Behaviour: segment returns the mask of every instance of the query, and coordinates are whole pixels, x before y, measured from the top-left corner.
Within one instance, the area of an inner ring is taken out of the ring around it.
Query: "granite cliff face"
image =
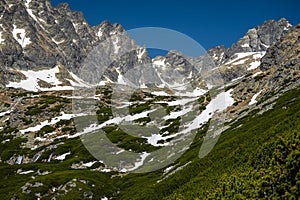
[[[3,0],[0,6],[0,45],[1,49],[0,60],[0,85],[4,87],[21,88],[31,91],[46,91],[71,90],[78,86],[85,87],[87,82],[93,82],[98,85],[100,73],[101,85],[124,84],[132,83],[145,87],[152,85],[151,81],[155,81],[155,86],[162,90],[172,87],[177,88],[179,92],[187,89],[186,85],[192,86],[192,90],[205,90],[224,85],[234,87],[233,95],[236,101],[237,109],[247,107],[254,94],[261,96],[271,94],[288,86],[293,87],[299,83],[299,25],[294,27],[285,19],[265,21],[263,25],[248,30],[244,36],[229,48],[219,46],[209,49],[206,54],[196,58],[192,58],[174,50],[170,51],[167,55],[150,59],[146,47],[141,47],[127,35],[123,27],[119,24],[115,24],[105,21],[92,28],[85,20],[82,13],[71,11],[68,4],[59,4],[56,8],[52,7],[49,0],[25,0],[18,3],[11,0]],[[105,71],[99,71],[99,65],[106,67]],[[132,50],[127,52],[127,48]]]
[[[227,49],[223,46],[219,46],[209,49],[208,53],[212,58],[216,64],[220,67],[220,70],[224,76],[225,82],[247,75],[248,71],[256,68],[260,64],[260,60],[264,55],[268,48],[273,45],[277,42],[289,31],[292,26],[286,19],[283,18],[278,21],[272,20],[265,21],[264,24],[248,30],[246,34],[237,42]]]
[[[0,10],[1,14],[0,19],[0,28],[1,38],[0,42],[1,50],[0,60],[1,70],[1,85],[7,84],[11,80],[19,80],[23,77],[18,76],[18,70],[37,70],[45,68],[53,68],[58,65],[63,66],[67,70],[74,73],[78,72],[80,65],[89,52],[101,41],[124,30],[122,26],[118,24],[110,24],[107,20],[99,25],[91,28],[84,18],[82,13],[76,12],[70,10],[68,4],[60,4],[55,8],[52,7],[49,0],[33,0],[21,1],[17,3],[13,0],[3,0],[0,5]]]
[[[59,4],[56,9],[52,7],[49,0],[22,1],[16,5],[15,1],[5,0],[1,6],[1,29],[2,37],[1,48],[2,52],[1,57],[2,66],[10,67],[20,69],[32,69],[45,66],[52,67],[60,63],[65,66],[68,70],[75,70],[78,66],[80,62],[95,45],[100,41],[104,39],[108,36],[124,30],[120,24],[110,24],[107,20],[95,27],[90,27],[83,17],[82,13],[71,11],[67,4]]]
[[[68,4],[60,4],[54,9],[49,0],[26,0],[16,3],[12,0],[3,0],[0,6],[0,12],[2,13],[0,17],[0,43],[1,49],[0,60],[1,72],[0,85],[4,86],[9,84],[9,82],[19,82],[27,78],[22,71],[35,70],[52,69],[59,66],[59,72],[56,72],[59,78],[59,86],[71,86],[78,83],[76,75],[80,74],[82,65],[90,52],[102,42],[112,38],[113,36],[124,32],[124,28],[119,24],[111,24],[107,20],[96,26],[91,27],[85,20],[82,13],[71,11]],[[185,77],[187,82],[192,82],[195,86],[199,80],[199,69],[206,72],[205,67],[209,66],[208,71],[217,67],[225,82],[227,82],[245,75],[251,70],[258,67],[260,60],[264,55],[267,49],[278,41],[291,27],[287,20],[282,19],[278,21],[271,20],[267,21],[262,25],[249,30],[239,41],[227,49],[223,46],[218,46],[208,50],[207,54],[198,58],[189,58],[175,51],[169,53],[163,58],[156,58],[151,60],[145,48],[140,48],[136,43],[136,49],[123,55],[108,66],[103,79],[103,81],[116,83],[120,82],[126,72],[137,65],[149,64],[152,71],[159,73],[166,73],[166,71],[161,71],[162,66],[167,66],[168,70],[173,70]],[[111,52],[118,50],[123,41],[112,41],[114,48]],[[56,85],[50,84],[41,84],[36,88],[55,88]],[[171,85],[174,81],[160,80],[156,76],[157,80],[157,85],[167,81]],[[141,79],[135,78],[135,82],[145,84]],[[158,65],[154,63],[158,60],[162,61]],[[38,82],[47,82],[47,80],[43,79]],[[138,72],[137,76],[143,74],[143,72]],[[168,75],[161,75],[161,77],[167,77]]]

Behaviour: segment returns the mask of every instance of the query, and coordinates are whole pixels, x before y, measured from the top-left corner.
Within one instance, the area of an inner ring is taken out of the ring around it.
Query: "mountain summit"
[[[59,80],[61,86],[73,86],[78,77],[75,77],[80,71],[81,66],[90,52],[102,42],[111,37],[124,31],[124,28],[119,24],[112,24],[106,21],[97,26],[91,27],[84,18],[82,13],[71,11],[67,3],[59,4],[55,9],[51,6],[50,1],[32,0],[21,1],[18,5],[14,1],[8,0],[4,0],[1,6],[0,28],[1,36],[0,44],[1,48],[0,62],[2,75],[0,81],[0,85],[4,86],[9,84],[9,82],[19,82],[25,78],[24,70],[33,70],[52,69],[57,68],[55,72]],[[251,60],[258,63],[258,59],[262,57],[267,49],[278,41],[291,27],[287,20],[281,18],[279,21],[269,20],[262,25],[249,30],[237,43],[233,44],[231,48],[227,49],[221,46],[208,50],[208,54],[218,67],[223,66],[232,65],[231,60],[239,59],[238,54],[253,52]],[[140,63],[153,63],[145,49],[142,59],[137,55],[144,50],[141,48],[127,56],[114,64],[116,69],[110,69],[105,80],[109,82],[116,82],[124,75],[125,71]],[[236,78],[246,73],[245,67],[236,66],[228,73],[225,68],[221,70],[224,76],[226,81]],[[173,53],[167,55],[166,59],[164,64],[180,65],[185,68],[188,74],[192,66],[188,66],[188,62],[182,63],[177,61],[181,56],[178,57]],[[43,79],[38,88],[48,87],[59,88]],[[193,60],[192,65],[196,65],[202,62],[204,58]],[[114,44],[118,45],[117,40]],[[120,64],[123,62],[127,64]]]

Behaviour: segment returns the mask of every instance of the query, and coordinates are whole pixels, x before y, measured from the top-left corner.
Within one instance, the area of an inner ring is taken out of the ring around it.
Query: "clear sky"
[[[117,22],[123,25],[127,30],[142,27],[162,27],[172,29],[188,35],[200,43],[204,48],[208,49],[215,46],[223,44],[228,48],[241,37],[244,35],[247,30],[261,24],[266,20],[273,19],[278,20],[283,17],[287,19],[293,25],[300,23],[300,0],[271,0],[267,1],[261,0],[240,0],[236,1],[216,0],[199,1],[186,0],[182,1],[178,0],[147,0],[122,1],[110,0],[50,0],[54,6],[61,2],[65,2],[69,3],[72,10],[82,11],[89,24],[96,25],[100,23],[104,20],[108,20],[113,23]]]

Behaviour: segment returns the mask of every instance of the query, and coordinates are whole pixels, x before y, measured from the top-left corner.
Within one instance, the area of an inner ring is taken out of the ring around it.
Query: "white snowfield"
[[[102,30],[101,29],[100,27],[99,29],[97,35],[99,39],[101,39],[103,34]]]
[[[257,75],[264,73],[261,71],[259,71],[252,75],[253,78],[257,76],[259,76]]]
[[[7,110],[9,111],[2,112],[0,113],[0,117],[4,116],[5,115],[9,114],[13,111],[11,110]]]
[[[161,67],[163,67],[163,70],[166,65],[165,62],[165,58],[157,58],[152,60],[154,66],[155,65]]]
[[[38,24],[39,24],[42,29],[46,29],[44,27],[40,22],[45,23],[47,23],[42,19],[33,14],[32,8],[31,10],[29,4],[30,4],[32,0],[26,0],[25,4],[27,13],[29,14],[31,18],[35,20],[37,23]]]
[[[16,25],[13,25],[13,33],[12,31],[14,39],[23,47],[21,48],[24,48],[31,43],[30,38],[28,37],[26,37],[26,30],[22,28],[17,28]]]
[[[137,56],[140,61],[145,54],[146,52],[146,49],[145,48],[141,48],[137,50]]]
[[[28,13],[34,20],[38,22],[37,17],[33,14],[32,9],[29,8],[29,4],[31,3],[31,0],[26,0],[25,4],[26,8],[26,9]]]
[[[74,117],[79,116],[83,116],[83,114],[81,115],[70,114],[66,114],[63,112],[62,111],[61,116],[56,117],[51,120],[47,120],[42,122],[39,124],[33,127],[30,127],[26,129],[20,130],[21,133],[24,134],[27,132],[36,132],[40,130],[45,126],[47,125],[51,125],[55,124],[61,120],[68,120]]]
[[[248,105],[252,105],[258,102],[256,101],[258,100],[256,100],[259,95],[261,94],[262,90],[257,93],[258,94],[253,95],[253,98],[252,96],[251,100]]]
[[[61,161],[66,159],[66,156],[71,154],[71,152],[66,152],[68,153],[65,153],[56,157],[56,158],[53,159],[57,160],[61,160]]]
[[[33,170],[29,170],[27,171],[23,171],[18,174],[22,174],[21,175],[32,173],[35,172]]]
[[[231,95],[232,89],[225,92],[223,92],[219,94],[207,105],[205,110],[191,122],[185,125],[183,130],[173,135],[162,136],[158,134],[154,134],[149,137],[143,137],[147,139],[148,143],[154,146],[164,146],[169,145],[169,143],[165,143],[163,144],[157,143],[161,140],[166,140],[172,138],[173,138],[179,135],[188,133],[199,128],[206,123],[211,119],[214,113],[221,112],[225,111],[225,110],[235,102]],[[183,115],[177,115],[176,113],[176,116],[182,116],[188,113],[189,112],[184,111],[180,113]],[[170,113],[170,117],[174,114]]]
[[[84,163],[83,166],[87,167],[91,167],[93,164],[97,162],[98,161],[90,161],[92,162]]]
[[[249,47],[249,44],[247,43],[243,44],[242,43],[241,47]]]
[[[237,53],[233,56],[235,56],[235,58],[223,64],[226,66],[230,66],[229,68],[233,67],[229,65],[240,65],[244,64],[247,60],[252,59],[254,60],[251,63],[247,64],[247,70],[253,70],[257,68],[261,63],[260,59],[264,56],[266,52],[264,51],[260,51],[262,52],[253,52]]]
[[[133,171],[137,169],[142,166],[145,160],[150,154],[151,153],[143,152],[141,155],[140,161],[138,161],[134,163],[134,167],[133,167],[129,169],[126,170],[128,171]]]
[[[206,109],[198,116],[193,120],[193,122],[187,125],[185,130],[183,130],[183,133],[186,133],[196,129],[200,127],[207,122],[211,118],[214,113],[221,112],[225,111],[229,106],[233,105],[235,101],[234,100],[231,95],[231,92],[234,90],[232,89],[229,90],[225,92],[222,92],[219,94],[213,99],[211,101],[206,107]]]
[[[116,69],[116,70],[118,74],[118,79],[117,83],[121,85],[127,85],[126,79],[124,77],[119,70],[120,69]]]
[[[258,68],[261,63],[260,59],[264,56],[266,52],[264,51],[262,52],[257,52],[257,54],[253,55],[253,58],[256,60],[252,62],[247,70],[253,70],[257,68]]]
[[[234,65],[238,63],[236,61],[240,62],[238,61],[245,59],[250,56],[254,56],[253,55],[257,53],[255,52],[245,52],[243,53],[236,53],[234,54],[235,58],[225,63],[225,65],[235,64]]]
[[[150,136],[140,136],[146,138],[148,143],[154,146],[166,146],[170,144],[166,143],[163,144],[157,142],[161,140],[165,140],[176,137],[178,135],[188,133],[199,128],[206,123],[211,119],[214,113],[220,112],[224,111],[235,102],[231,95],[232,89],[225,92],[222,92],[219,94],[208,104],[206,108],[202,113],[189,123],[184,126],[183,130],[176,134],[172,135],[162,136],[159,134],[155,133]],[[133,115],[128,115],[121,117],[117,116],[101,124],[91,124],[87,127],[82,130],[84,131],[79,132],[74,135],[68,137],[70,138],[77,137],[81,135],[89,133],[100,129],[108,125],[115,124],[119,124],[124,121],[129,122],[133,122],[134,120],[146,117],[153,112],[157,110],[155,109],[149,110]],[[166,102],[162,101],[156,103],[167,103],[170,105],[182,105],[183,109],[180,111],[176,111],[172,112],[168,115],[163,118],[164,120],[177,118],[185,115],[192,111],[194,105],[190,105],[191,102],[196,100],[196,98],[191,98],[187,99],[184,99],[177,101]]]
[[[74,88],[73,86],[78,87],[87,87],[88,85],[86,84],[80,79],[75,75],[71,73],[70,74],[76,82],[75,82],[71,80],[67,79],[70,83],[72,86],[59,86],[63,83],[61,81],[57,79],[56,74],[60,72],[59,66],[50,69],[46,69],[37,71],[30,70],[26,71],[24,70],[20,70],[20,73],[24,74],[26,78],[25,80],[21,80],[20,82],[11,82],[5,87],[21,88],[30,91],[34,91],[36,92],[40,90],[41,91],[50,91],[69,90],[73,90]],[[52,85],[53,87],[48,88],[44,88],[40,87],[38,83],[39,81],[40,80],[44,81]]]
[[[260,61],[255,61],[251,63],[249,68],[246,70],[252,70],[257,68],[257,66],[258,68],[261,63]]]
[[[203,95],[209,91],[198,88],[194,88],[193,91],[175,91],[175,93],[171,95],[172,94],[169,94],[164,91],[154,91],[150,93],[157,96],[169,96],[186,97],[197,97]]]
[[[0,30],[0,44],[4,43],[5,39],[4,41],[4,38],[2,38],[2,32]]]

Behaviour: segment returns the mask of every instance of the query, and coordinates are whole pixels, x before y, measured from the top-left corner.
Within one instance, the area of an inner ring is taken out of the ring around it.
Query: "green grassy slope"
[[[300,195],[300,175],[299,171],[300,149],[300,89],[295,89],[284,94],[277,102],[274,108],[260,115],[257,114],[258,110],[253,112],[248,116],[236,122],[231,123],[231,128],[223,133],[214,149],[203,159],[198,159],[198,154],[206,129],[200,130],[189,149],[174,165],[181,166],[189,163],[181,170],[167,177],[162,170],[144,174],[131,174],[120,176],[115,172],[105,173],[88,169],[80,170],[71,169],[72,163],[82,160],[87,162],[93,159],[78,138],[67,140],[55,150],[58,155],[71,150],[72,154],[65,160],[48,163],[39,161],[36,163],[17,165],[0,164],[0,199],[10,199],[15,196],[20,199],[35,199],[35,193],[46,194],[45,199],[50,199],[60,193],[57,199],[84,199],[83,192],[88,194],[92,191],[94,199],[100,199],[105,196],[117,199],[231,199],[285,198],[297,199]],[[37,182],[44,183],[39,187],[29,187],[30,193],[22,193],[22,188],[27,182],[33,184]],[[57,187],[65,184],[68,192],[65,196],[63,191],[55,192],[49,192],[49,188]],[[18,169],[29,170],[35,170],[33,174],[21,175],[16,173]],[[37,170],[52,172],[46,175],[36,175]],[[3,153],[9,147],[1,142],[0,146]],[[77,187],[68,186],[69,181],[75,182]]]

